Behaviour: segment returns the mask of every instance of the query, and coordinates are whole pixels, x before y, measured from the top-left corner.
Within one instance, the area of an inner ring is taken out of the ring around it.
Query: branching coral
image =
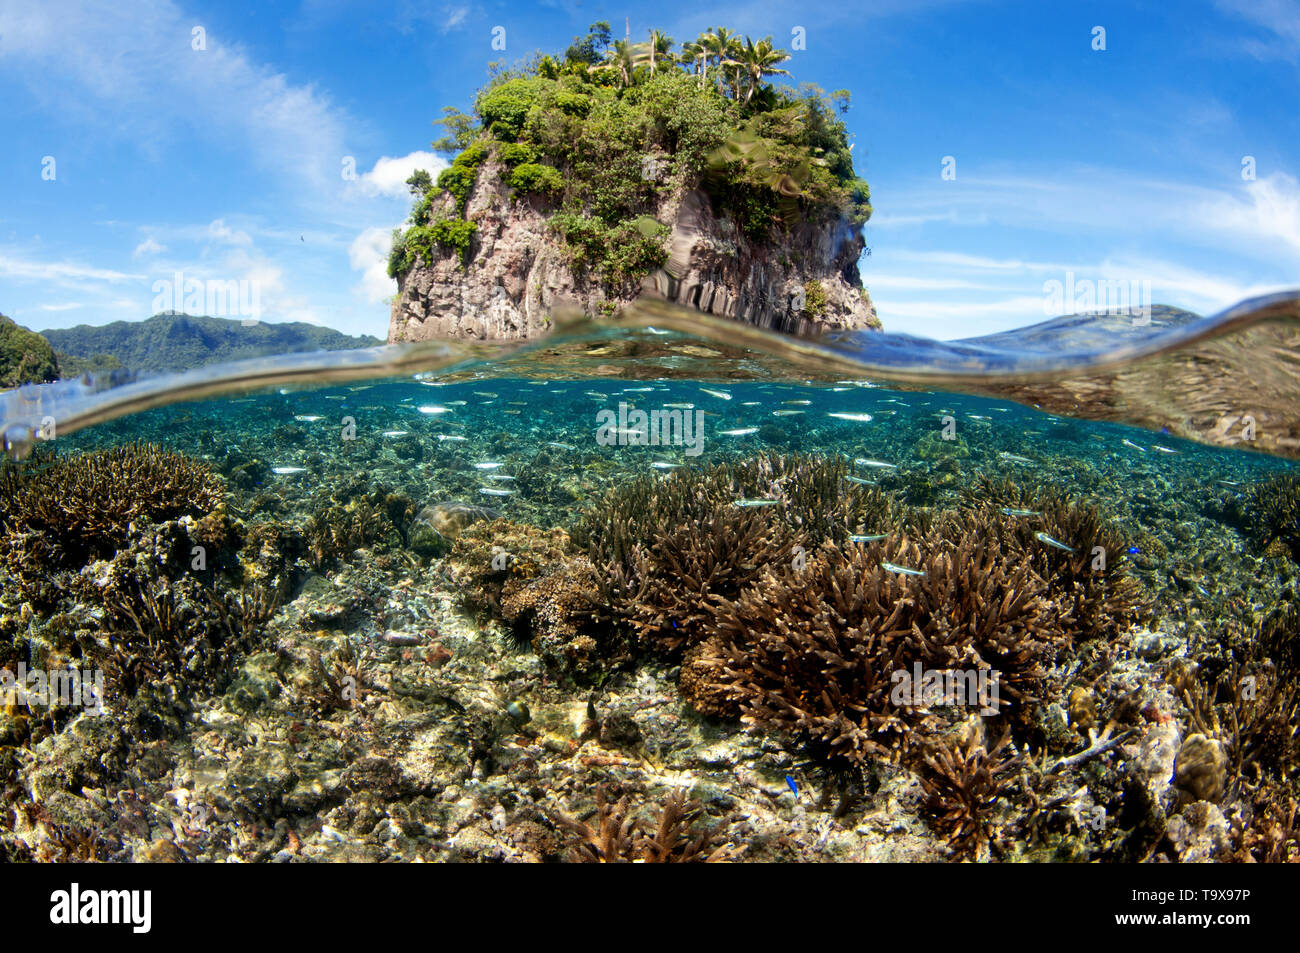
[[[934,827],[948,838],[949,845],[959,857],[976,857],[981,848],[997,835],[993,812],[996,802],[1010,787],[1009,771],[1019,760],[1003,752],[1008,740],[1006,735],[989,750],[974,731],[963,741],[949,741],[938,745],[934,751],[924,756],[920,775],[921,783],[927,794],[927,809]]]
[[[820,758],[860,766],[868,757],[895,757],[910,746],[913,731],[932,718],[930,708],[954,701],[982,708],[1010,708],[1013,722],[1019,723],[1043,693],[1046,667],[1066,640],[1065,621],[1054,609],[1046,582],[1015,552],[1002,548],[995,527],[951,517],[933,534],[919,541],[903,536],[840,548],[825,544],[801,571],[793,566],[768,569],[758,583],[733,599],[716,598],[704,657],[692,657],[693,696],[708,690],[730,700],[750,724],[802,740]],[[914,675],[917,665],[924,671],[961,672],[965,699],[919,697]],[[712,687],[701,671],[713,668]],[[909,686],[901,697],[895,688]]]
[[[1293,560],[1300,562],[1300,475],[1286,474],[1250,488],[1236,508],[1238,521],[1246,533],[1262,551],[1270,552],[1279,549],[1284,553],[1289,553]]]
[[[764,455],[699,471],[679,471],[666,478],[644,477],[614,489],[584,514],[573,535],[575,543],[586,548],[599,577],[601,603],[611,607],[616,620],[630,625],[642,642],[670,652],[699,641],[712,598],[734,599],[769,567],[787,564],[829,539],[844,543],[851,534],[882,531],[895,517],[890,499],[876,489],[847,481],[848,469],[843,459]],[[777,501],[769,505],[738,505],[739,501]]]
[[[987,520],[993,510],[1005,516],[1009,510],[1014,518],[1001,521],[1004,545],[1017,547],[1025,553],[1033,569],[1048,581],[1059,610],[1073,619],[1073,633],[1076,639],[1110,638],[1149,612],[1149,602],[1138,582],[1127,573],[1127,542],[1112,522],[1106,521],[1098,507],[1048,488],[985,480],[972,493],[972,509],[979,518]]]
[[[344,503],[327,504],[309,518],[304,528],[308,543],[308,556],[313,568],[320,569],[362,548],[389,549],[402,545],[404,528],[411,518],[413,508],[406,497],[376,491],[369,494],[356,496]]]
[[[185,515],[201,516],[219,507],[225,494],[220,480],[205,464],[148,444],[138,443],[60,458],[36,472],[6,466],[0,473],[0,530],[4,537],[3,565],[16,577],[28,595],[40,602],[51,598],[49,573],[54,569],[76,569],[95,558],[109,558],[129,541],[133,528]]]
[[[594,616],[596,576],[587,558],[572,551],[567,534],[558,528],[548,532],[502,519],[471,525],[456,538],[446,562],[452,576],[470,602],[485,608],[511,626],[517,640],[529,644],[547,661],[561,669],[581,674],[594,659],[598,645]]]
[[[631,809],[628,794],[612,804],[607,800],[603,788],[596,791],[595,825],[557,813],[553,814],[554,821],[573,835],[574,842],[570,850],[570,860],[577,862],[606,863],[644,862],[649,863],[679,863],[731,861],[744,850],[720,842],[717,833],[696,822],[702,812],[702,804],[688,799],[684,791],[675,791],[662,802],[657,820],[653,825],[639,818]]]

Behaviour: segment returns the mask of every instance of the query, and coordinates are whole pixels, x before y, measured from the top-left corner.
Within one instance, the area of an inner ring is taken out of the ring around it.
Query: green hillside
[[[261,322],[248,326],[237,320],[164,312],[140,322],[116,322],[102,326],[81,325],[67,329],[48,330],[42,333],[58,354],[65,375],[123,366],[135,372],[170,372],[252,357],[322,350],[341,350],[376,346],[385,342],[370,336],[350,336],[331,329],[299,322],[278,324]]]

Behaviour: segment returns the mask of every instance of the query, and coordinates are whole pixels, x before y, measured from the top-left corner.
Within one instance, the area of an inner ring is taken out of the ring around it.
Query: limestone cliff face
[[[529,339],[545,334],[553,308],[574,306],[593,316],[628,302],[638,295],[609,297],[596,279],[575,275],[567,265],[562,240],[548,228],[549,208],[538,199],[514,197],[502,178],[500,166],[490,160],[482,166],[466,207],[466,217],[478,226],[467,265],[455,251],[442,251],[431,265],[421,260],[398,279],[398,294],[392,306],[389,337],[392,342],[438,338]],[[801,333],[811,330],[879,328],[874,308],[861,285],[856,262],[864,244],[860,234],[846,225],[799,226],[777,244],[763,245],[748,240],[732,222],[715,214],[707,194],[694,190],[669,198],[658,208],[658,220],[672,225],[665,266],[646,277],[639,292],[761,327]],[[452,213],[454,200],[447,196],[445,212]]]

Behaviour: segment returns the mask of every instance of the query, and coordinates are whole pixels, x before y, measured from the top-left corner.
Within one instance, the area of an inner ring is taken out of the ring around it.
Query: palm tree
[[[699,41],[709,55],[708,58],[720,67],[732,64],[734,55],[739,49],[739,40],[736,34],[726,28],[716,27],[700,37]]]
[[[700,76],[702,86],[705,79],[705,75],[702,69],[708,55],[706,51],[700,42],[687,41],[683,44],[680,56],[680,62],[692,64],[691,74]]]
[[[650,36],[649,47],[649,57],[650,73],[653,78],[655,74],[657,59],[665,59],[672,63],[671,49],[673,44],[673,38],[658,30],[652,29],[648,32]]]
[[[779,68],[775,65],[791,58],[787,52],[773,47],[771,35],[756,44],[746,36],[745,46],[737,54],[738,91],[740,80],[748,80],[748,87],[743,103],[748,104],[755,91],[767,75],[789,75],[788,71]]]
[[[633,45],[626,40],[618,40],[605,52],[605,62],[592,68],[599,71],[615,69],[621,85],[625,88],[632,84],[632,76],[636,63],[636,47],[642,44]]]

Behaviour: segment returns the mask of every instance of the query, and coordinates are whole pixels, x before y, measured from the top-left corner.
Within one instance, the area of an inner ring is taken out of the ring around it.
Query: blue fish
[[[794,795],[796,799],[799,797],[799,792],[797,783],[793,776],[786,774],[785,779],[787,785]]]

